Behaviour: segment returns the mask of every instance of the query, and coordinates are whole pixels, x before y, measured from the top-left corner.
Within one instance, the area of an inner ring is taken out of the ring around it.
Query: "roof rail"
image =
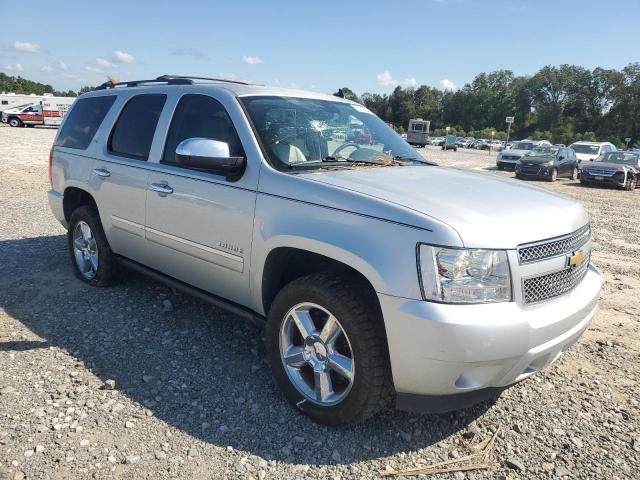
[[[181,80],[206,80],[210,81],[231,83],[245,85],[250,85],[250,83],[242,81],[217,78],[206,77],[192,76],[188,76],[168,75],[166,74],[156,78],[156,80],[160,81],[164,80],[168,81]]]
[[[120,87],[133,87],[153,83],[163,83],[169,85],[186,85],[195,84],[194,80],[202,80],[231,83],[245,85],[251,85],[247,82],[217,78],[190,76],[162,75],[155,79],[120,82],[114,83],[110,81],[104,83],[95,88],[94,90],[99,90]]]

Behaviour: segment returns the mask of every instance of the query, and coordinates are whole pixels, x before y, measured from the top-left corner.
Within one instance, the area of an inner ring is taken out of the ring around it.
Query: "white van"
[[[38,102],[20,106],[2,111],[2,123],[8,123],[11,127],[32,126],[38,125],[59,126],[63,118],[75,100],[75,97],[45,97]]]
[[[577,157],[580,162],[587,161],[594,161],[600,154],[617,151],[617,147],[609,142],[593,142],[579,141],[571,144],[569,148],[573,149]]]

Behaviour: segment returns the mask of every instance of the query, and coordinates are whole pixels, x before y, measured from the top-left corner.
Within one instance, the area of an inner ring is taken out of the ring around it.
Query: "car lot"
[[[594,235],[594,262],[602,269],[605,280],[600,312],[583,338],[549,370],[504,392],[497,402],[448,415],[411,415],[390,410],[362,426],[338,431],[317,425],[289,408],[273,382],[262,355],[260,331],[234,317],[142,277],[133,276],[128,283],[106,291],[87,287],[73,277],[67,258],[63,228],[53,219],[46,203],[48,153],[55,129],[12,129],[0,125],[0,425],[0,472],[11,478],[126,477],[147,478],[375,478],[384,467],[406,468],[463,456],[467,445],[488,437],[494,429],[499,428],[495,458],[498,471],[449,474],[449,478],[637,478],[640,474],[640,418],[637,390],[640,379],[640,261],[640,231],[637,218],[640,192],[580,187],[579,181],[530,182],[584,202],[591,216]],[[437,146],[418,150],[428,158],[451,167],[479,170],[487,175],[513,176],[513,172],[497,172],[494,152],[467,150],[443,151]]]

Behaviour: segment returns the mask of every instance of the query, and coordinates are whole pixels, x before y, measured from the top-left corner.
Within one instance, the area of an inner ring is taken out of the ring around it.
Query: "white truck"
[[[11,127],[33,126],[37,125],[58,126],[60,125],[64,116],[75,100],[75,97],[65,97],[45,96],[36,101],[2,111],[2,123],[8,123]]]

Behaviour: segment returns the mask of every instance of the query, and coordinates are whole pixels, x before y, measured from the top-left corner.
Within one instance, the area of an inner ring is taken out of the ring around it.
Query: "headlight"
[[[509,266],[506,252],[497,250],[465,249],[459,249],[438,247],[421,244],[419,250],[419,272],[424,299],[438,302],[462,304],[507,302],[511,301],[511,280]]]

